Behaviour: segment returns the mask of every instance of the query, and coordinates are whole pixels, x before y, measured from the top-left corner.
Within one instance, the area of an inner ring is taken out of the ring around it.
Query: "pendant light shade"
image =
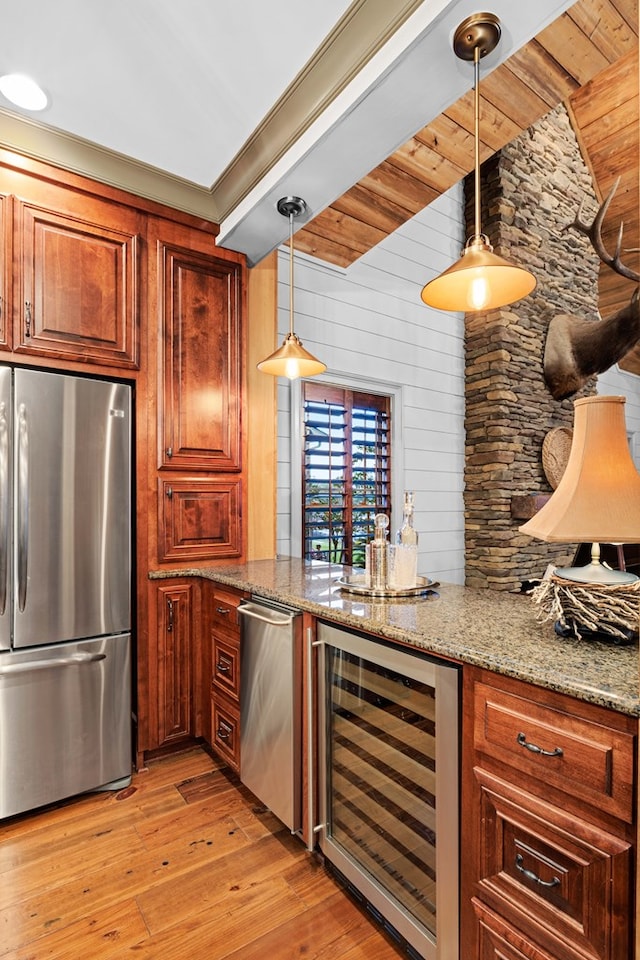
[[[426,304],[437,309],[466,312],[491,309],[517,301],[531,292],[537,284],[534,276],[526,270],[512,264],[495,254],[486,236],[481,233],[480,213],[481,209],[479,144],[479,60],[493,51],[499,42],[501,32],[499,19],[491,13],[477,13],[468,18],[457,28],[454,38],[454,51],[461,60],[473,60],[475,75],[474,91],[475,121],[474,154],[475,194],[474,198],[475,212],[474,234],[467,242],[460,259],[422,289],[421,297]]]
[[[294,311],[294,285],[293,264],[294,260],[293,237],[293,220],[307,209],[305,201],[297,197],[286,197],[279,200],[277,206],[278,212],[289,218],[289,331],[280,347],[256,366],[259,371],[275,376],[282,376],[291,380],[320,374],[326,370],[326,364],[318,360],[305,349],[293,329]]]
[[[326,370],[326,365],[317,359],[304,348],[301,341],[294,332],[289,332],[285,338],[280,348],[258,364],[258,369],[262,372],[276,376],[282,376],[292,379],[320,374]]]

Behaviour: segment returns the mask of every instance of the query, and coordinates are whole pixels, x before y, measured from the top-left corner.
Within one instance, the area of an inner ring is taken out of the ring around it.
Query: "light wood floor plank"
[[[282,960],[302,956],[310,960],[394,960],[402,954],[327,873],[318,858],[312,856],[234,776],[197,747],[156,761],[134,776],[131,787],[119,792],[89,795],[0,823],[0,960],[178,960]]]
[[[127,951],[148,936],[145,924],[134,900],[130,900],[106,908],[49,935],[45,935],[26,945],[2,955],[4,960],[67,960],[83,957],[87,960],[121,960]]]

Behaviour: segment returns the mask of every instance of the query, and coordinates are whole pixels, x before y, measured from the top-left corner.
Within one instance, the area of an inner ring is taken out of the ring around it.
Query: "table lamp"
[[[640,476],[631,457],[627,437],[624,414],[625,398],[620,396],[595,396],[574,400],[574,426],[572,443],[566,468],[556,489],[545,505],[526,523],[518,529],[524,533],[547,542],[566,543],[592,543],[591,562],[583,567],[560,568],[555,571],[556,576],[580,583],[604,585],[630,584],[638,580],[637,576],[622,570],[614,570],[600,563],[600,543],[622,544],[640,542]]]

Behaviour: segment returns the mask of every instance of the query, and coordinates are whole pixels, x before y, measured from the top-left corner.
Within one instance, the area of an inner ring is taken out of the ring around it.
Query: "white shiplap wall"
[[[462,191],[458,185],[345,270],[331,268],[309,257],[295,255],[295,330],[308,350],[325,361],[332,381],[355,383],[393,396],[394,424],[398,431],[395,459],[400,469],[394,480],[394,530],[397,524],[403,488],[415,490],[416,526],[420,535],[420,572],[435,579],[464,583],[463,463],[464,459],[464,369],[462,316],[430,310],[420,300],[420,291],[425,282],[457,259],[465,239],[462,234]],[[278,504],[277,549],[280,554],[299,555],[301,548],[295,522],[292,529],[292,503],[297,517],[296,485],[299,481],[299,438],[291,435],[300,428],[294,420],[300,391],[281,379],[278,392]],[[282,337],[288,327],[288,250],[279,252],[279,330]]]
[[[640,377],[622,370],[616,365],[598,377],[597,392],[601,395],[617,395],[626,397],[625,416],[627,431],[630,437],[630,445],[635,464],[640,471]]]

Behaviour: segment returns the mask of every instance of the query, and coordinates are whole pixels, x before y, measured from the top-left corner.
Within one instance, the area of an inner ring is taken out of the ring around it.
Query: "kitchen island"
[[[451,584],[438,584],[424,597],[390,600],[355,596],[339,586],[338,581],[350,573],[352,568],[293,558],[280,557],[227,567],[209,567],[153,572],[151,578],[199,577],[291,605],[309,613],[401,643],[414,645],[439,656],[480,667],[633,716],[640,716],[638,645],[620,646],[603,642],[561,638],[555,634],[552,622],[539,623],[537,607],[528,595],[473,589]]]
[[[448,715],[434,741],[448,734],[445,767],[458,746],[459,801],[450,798],[433,809],[450,812],[444,822],[460,830],[460,920],[443,920],[437,937],[443,958],[537,960],[625,960],[632,956],[635,893],[634,868],[637,844],[637,737],[640,712],[638,646],[558,637],[551,622],[540,622],[538,608],[530,596],[434,583],[419,598],[377,598],[355,594],[340,584],[353,570],[321,562],[278,557],[229,567],[196,567],[149,574],[159,591],[167,591],[167,663],[179,664],[180,632],[172,597],[198,585],[191,675],[203,674],[194,694],[202,698],[201,715],[207,717],[206,698],[211,698],[210,722],[203,735],[216,754],[242,775],[240,672],[242,657],[238,607],[249,594],[292,607],[305,613],[302,683],[303,708],[299,721],[303,732],[302,837],[311,849],[318,842],[315,823],[333,823],[333,815],[318,817],[317,805],[340,794],[326,788],[324,739],[333,728],[315,712],[325,700],[323,652],[315,653],[309,641],[317,637],[324,652],[327,622],[371,644],[358,653],[365,672],[347,676],[349,704],[377,660],[378,637],[410,652],[414,648],[460,669],[459,727]],[[375,799],[406,790],[415,745],[410,731],[372,745],[382,719],[367,726],[368,750],[355,746],[352,761],[362,793],[355,809],[352,785],[349,789],[354,836],[361,845],[364,826],[385,819],[381,811],[371,816],[368,785],[376,783]],[[418,794],[429,777],[425,764],[425,779],[414,765]],[[394,744],[398,773],[390,773],[390,746]],[[415,840],[406,849],[425,851],[423,841]],[[372,681],[374,711],[381,683]],[[413,811],[412,823],[421,824],[424,814]],[[404,709],[387,714],[405,719]],[[397,680],[404,667],[391,667]],[[405,822],[411,803],[398,819]]]

